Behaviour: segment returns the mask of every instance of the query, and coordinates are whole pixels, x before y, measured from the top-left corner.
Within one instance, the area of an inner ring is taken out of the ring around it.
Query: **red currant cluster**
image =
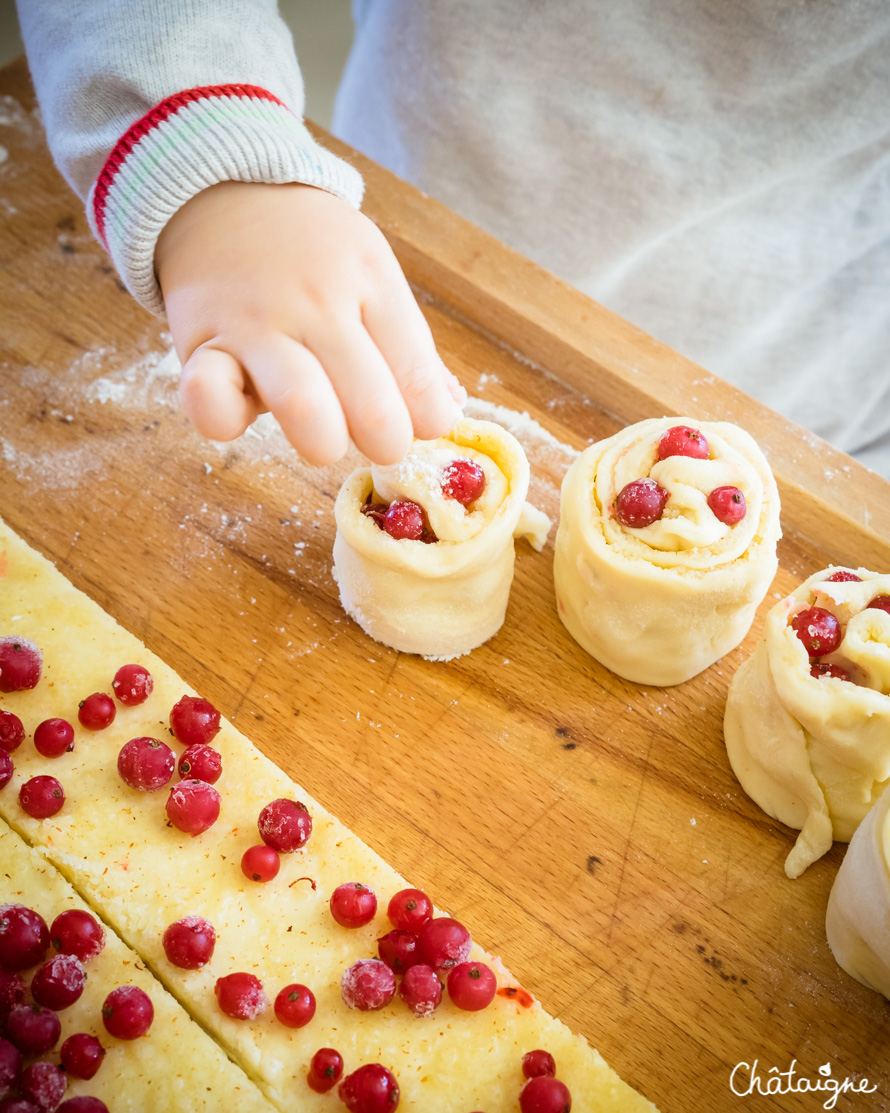
[[[361,508],[363,513],[374,521],[379,528],[395,539],[419,540],[425,543],[435,543],[438,539],[430,527],[423,507],[410,500],[396,500],[388,504],[381,502],[372,502],[370,494],[368,500]],[[485,475],[483,470],[476,462],[461,458],[451,461],[442,471],[442,491],[444,496],[468,507],[480,497],[485,487]]]
[[[837,652],[843,640],[844,632],[840,622],[830,610],[817,606],[812,606],[799,611],[790,618],[790,625],[804,646],[810,659],[810,674],[815,678],[829,677],[848,682],[856,682],[851,669],[834,662],[828,662],[821,659]],[[847,570],[840,570],[826,577],[826,582],[861,582],[861,577]],[[890,595],[878,595],[868,603],[866,609],[878,609],[890,614]]]
[[[68,1077],[91,1080],[100,1068],[106,1052],[99,1040],[88,1032],[73,1033],[62,1044],[59,1052],[60,1066],[42,1057],[52,1053],[62,1033],[58,1013],[74,1004],[82,995],[86,977],[84,965],[97,958],[105,946],[105,929],[89,912],[72,908],[59,914],[49,928],[39,912],[17,903],[0,907],[0,1097],[5,1113],[52,1113],[108,1113],[106,1105],[96,1097],[83,1096],[63,1101]],[[102,1006],[102,1021],[107,1032],[117,1039],[133,1040],[147,1033],[154,1016],[150,997],[137,986],[125,985],[112,990]],[[30,980],[30,995],[22,972],[37,966]],[[46,958],[51,945],[56,953]]]
[[[670,496],[668,491],[651,478],[639,478],[625,485],[615,499],[614,514],[620,524],[628,528],[643,528],[661,519]],[[677,456],[706,460],[710,455],[710,446],[701,431],[687,426],[676,426],[667,430],[658,441],[658,461]],[[746,517],[747,505],[743,493],[734,486],[717,487],[709,493],[707,500],[709,507],[717,519],[724,524],[734,526]]]

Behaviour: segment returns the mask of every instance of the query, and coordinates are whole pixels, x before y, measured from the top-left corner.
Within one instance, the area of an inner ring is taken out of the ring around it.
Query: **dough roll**
[[[890,999],[890,868],[888,864],[888,840],[890,836],[890,790],[886,790],[854,834],[831,891],[826,916],[826,930],[829,946],[838,964],[854,978]]]
[[[748,434],[730,423],[695,422],[688,418],[661,418],[642,421],[586,449],[571,466],[563,481],[554,566],[556,597],[560,618],[579,645],[611,670],[634,682],[663,686],[674,685],[693,677],[739,644],[747,632],[777,570],[776,543],[780,536],[778,491],[762,451]],[[641,480],[655,483],[666,497],[660,518],[641,527],[629,527],[617,519],[617,502],[627,486]],[[703,459],[679,454],[660,458],[664,438],[677,429],[690,430],[706,440]],[[709,504],[709,495],[722,488],[738,489],[744,499],[744,516],[732,525],[719,519]]]
[[[834,838],[848,842],[890,779],[890,614],[874,603],[890,596],[890,577],[869,571],[832,568],[816,573],[768,612],[763,638],[732,680],[725,711],[724,732],[729,760],[744,790],[766,813],[801,832],[785,863],[785,873],[794,879],[829,849]],[[829,616],[836,645],[826,653],[809,652],[827,646],[805,645],[798,628],[812,629],[801,619],[815,614]]]
[[[344,610],[374,639],[397,650],[443,660],[466,654],[496,634],[504,621],[514,569],[514,536],[525,536],[539,552],[543,547],[550,527],[549,518],[526,502],[530,467],[520,443],[503,428],[491,422],[463,419],[446,437],[433,441],[416,441],[408,455],[396,465],[358,469],[344,482],[335,504],[337,531],[334,546],[334,573]],[[423,509],[426,526],[424,540],[391,537],[368,510],[407,500]],[[466,506],[443,490],[444,477],[455,460],[469,461],[485,475],[482,494]]]

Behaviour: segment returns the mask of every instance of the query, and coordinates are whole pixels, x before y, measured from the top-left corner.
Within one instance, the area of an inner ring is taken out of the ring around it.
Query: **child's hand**
[[[312,464],[332,463],[346,452],[350,438],[374,463],[394,463],[408,451],[413,434],[426,440],[443,434],[456,422],[465,393],[437,356],[431,333],[390,247],[371,221],[331,194],[306,186],[226,182],[207,189],[188,202],[169,222],[158,241],[155,260],[175,347],[183,365],[181,396],[186,413],[201,433],[218,441],[237,438],[264,409],[273,412],[292,445]]]

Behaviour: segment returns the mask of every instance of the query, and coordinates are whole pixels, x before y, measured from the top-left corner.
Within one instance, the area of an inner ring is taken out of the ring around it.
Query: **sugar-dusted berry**
[[[42,652],[35,643],[28,639],[16,636],[0,636],[0,692],[8,693],[17,691],[34,689],[40,680],[43,662]]]
[[[415,964],[407,970],[399,986],[399,995],[416,1017],[420,1018],[432,1016],[442,999],[442,986],[434,969],[427,964]]]
[[[309,988],[298,983],[294,983],[283,988],[276,997],[274,1004],[275,1015],[279,1022],[287,1027],[297,1029],[303,1027],[311,1021],[316,1011],[316,998]]]
[[[256,882],[265,883],[269,882],[276,877],[280,869],[280,857],[277,851],[263,843],[247,848],[241,860],[241,868],[244,876]]]
[[[166,957],[172,964],[182,969],[198,969],[205,965],[211,958],[215,949],[216,937],[215,929],[205,918],[192,915],[176,921],[168,926],[163,935],[163,945]]]
[[[232,1019],[253,1020],[267,1009],[269,1002],[261,982],[255,975],[244,972],[236,972],[218,979],[215,986],[215,992],[221,1011]]]
[[[198,743],[190,746],[184,751],[179,760],[178,771],[181,777],[186,778],[191,777],[213,784],[218,780],[222,772],[222,758],[220,753],[209,745]]]
[[[140,987],[130,985],[116,987],[107,997],[102,1007],[102,1018],[106,1029],[113,1037],[124,1040],[133,1040],[141,1037],[150,1029],[154,1016],[154,1010],[150,997]]]
[[[411,932],[399,929],[394,929],[377,940],[379,957],[397,974],[401,975],[420,961],[417,936]]]
[[[25,997],[26,985],[24,979],[17,973],[9,972],[0,965],[0,1028],[4,1024],[12,1008],[24,1001]]]
[[[421,961],[439,971],[447,971],[468,959],[472,945],[470,933],[459,921],[448,917],[433,918],[418,934],[419,952]]]
[[[45,922],[38,912],[20,904],[5,904],[0,907],[0,965],[7,971],[13,973],[35,966],[43,961],[50,942],[49,931]]]
[[[861,577],[854,573],[845,569],[841,569],[826,577],[825,582],[861,582]]]
[[[7,750],[0,748],[0,789],[5,788],[12,778],[14,773],[14,763],[10,754]]]
[[[210,702],[203,698],[185,695],[175,704],[170,713],[170,725],[177,740],[184,745],[189,746],[195,744],[209,744],[220,730],[220,713]]]
[[[61,1024],[55,1012],[50,1009],[34,1004],[30,1005],[22,1004],[14,1007],[11,1011],[6,1024],[6,1036],[25,1057],[34,1057],[48,1053],[56,1046],[61,1033]]]
[[[0,709],[0,747],[10,753],[20,746],[25,736],[24,726],[20,718],[12,712]]]
[[[390,504],[383,519],[382,528],[390,536],[395,539],[421,540],[425,527],[425,517],[423,509],[416,503],[409,500],[397,500]]]
[[[333,1048],[321,1048],[313,1055],[307,1076],[307,1083],[312,1090],[317,1093],[327,1093],[335,1086],[342,1076],[344,1065],[342,1055]]]
[[[867,609],[878,609],[890,614],[890,595],[879,595],[871,600],[867,606]]]
[[[828,677],[852,683],[853,679],[849,672],[841,666],[833,663],[829,664],[818,662],[811,665],[810,674],[815,678]]]
[[[82,963],[75,955],[59,953],[47,960],[34,974],[31,984],[31,993],[36,1003],[52,1009],[57,1012],[66,1009],[75,1003],[82,994],[86,980]]]
[[[620,524],[628,528],[641,528],[651,525],[662,517],[669,495],[668,491],[650,478],[641,478],[632,481],[623,487],[616,498],[614,508],[615,516]]]
[[[38,1061],[27,1066],[22,1072],[19,1083],[19,1090],[21,1098],[34,1104],[41,1113],[49,1113],[56,1110],[64,1095],[67,1085],[67,1079],[64,1073],[53,1063],[46,1061]]]
[[[819,657],[835,652],[842,641],[842,631],[838,619],[828,610],[815,606],[799,612],[792,618],[791,625],[810,657]]]
[[[290,853],[303,847],[311,836],[312,824],[311,816],[304,804],[290,799],[279,798],[264,806],[258,818],[258,828],[260,836],[264,843],[281,853]]]
[[[466,507],[476,501],[484,491],[486,481],[484,472],[480,465],[468,459],[459,458],[452,461],[443,469],[442,478],[442,491],[446,498],[454,499]]]
[[[104,1047],[96,1037],[87,1033],[79,1032],[71,1035],[63,1043],[60,1050],[60,1063],[70,1076],[89,1081],[96,1075],[106,1054]]]
[[[194,837],[209,829],[218,819],[220,810],[220,794],[214,787],[200,780],[191,779],[177,783],[171,790],[166,803],[166,812],[172,824],[181,831]]]
[[[82,909],[71,909],[58,914],[50,928],[50,937],[53,947],[61,953],[75,955],[83,964],[95,958],[102,952],[105,944],[105,930],[92,914]]]
[[[374,1011],[382,1008],[390,1002],[395,994],[396,984],[395,974],[384,962],[374,959],[361,959],[352,964],[343,974],[340,986],[342,999],[349,1008],[364,1011]]]
[[[400,1098],[399,1086],[395,1077],[388,1069],[379,1064],[367,1064],[347,1076],[341,1083],[338,1090],[339,1097],[350,1113],[394,1113],[398,1106]]]
[[[129,787],[146,792],[156,791],[168,784],[173,775],[175,767],[175,757],[172,750],[161,740],[146,735],[129,740],[121,749],[118,755],[117,766],[120,777]]]
[[[331,914],[337,923],[348,928],[356,928],[366,925],[374,918],[377,908],[376,895],[369,887],[359,882],[349,882],[339,885],[333,892],[330,899]]]
[[[17,1084],[21,1071],[23,1058],[20,1051],[8,1040],[0,1037],[0,1100],[6,1098]]]
[[[117,699],[126,706],[135,706],[143,703],[151,695],[154,685],[153,677],[144,666],[137,664],[125,664],[118,669],[112,681],[112,689]]]
[[[41,755],[52,758],[60,756],[64,753],[74,751],[74,729],[70,722],[62,718],[50,718],[39,723],[34,732],[34,739],[35,747]]]
[[[422,890],[409,888],[398,892],[390,899],[387,909],[387,916],[394,927],[400,929],[416,933],[433,918],[433,904],[429,897]]]

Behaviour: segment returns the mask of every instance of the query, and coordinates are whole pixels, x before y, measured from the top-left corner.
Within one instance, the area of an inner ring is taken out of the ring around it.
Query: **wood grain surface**
[[[0,516],[211,700],[269,755],[403,873],[468,925],[550,1009],[596,1045],[621,1075],[666,1111],[817,1110],[824,1099],[815,1095],[735,1097],[729,1073],[741,1061],[817,1077],[827,1061],[834,1077],[867,1076],[876,1092],[839,1098],[838,1110],[890,1108],[888,1005],[837,968],[824,941],[824,908],[844,847],[838,846],[795,883],[781,869],[794,835],[765,816],[741,791],[728,765],[720,729],[727,684],[759,635],[769,596],[745,644],[695,680],[670,690],[649,689],[620,680],[587,657],[561,628],[553,605],[552,540],[540,556],[521,542],[510,609],[502,633],[467,658],[443,665],[399,655],[367,639],[341,612],[330,573],[334,498],[355,457],[327,470],[305,468],[265,419],[240,441],[221,446],[198,438],[177,407],[175,366],[164,326],[131,301],[87,228],[80,204],[50,165],[23,62],[0,71],[0,143],[10,154],[0,168]],[[572,450],[643,417],[673,412],[736,420],[759,437],[774,465],[785,503],[781,569],[772,590],[776,598],[831,559],[890,569],[890,485],[660,345],[355,154],[369,185],[366,209],[386,231],[417,289],[443,355],[487,415],[494,404],[531,415],[556,441],[522,420],[517,427],[536,474],[531,496],[551,514]]]

